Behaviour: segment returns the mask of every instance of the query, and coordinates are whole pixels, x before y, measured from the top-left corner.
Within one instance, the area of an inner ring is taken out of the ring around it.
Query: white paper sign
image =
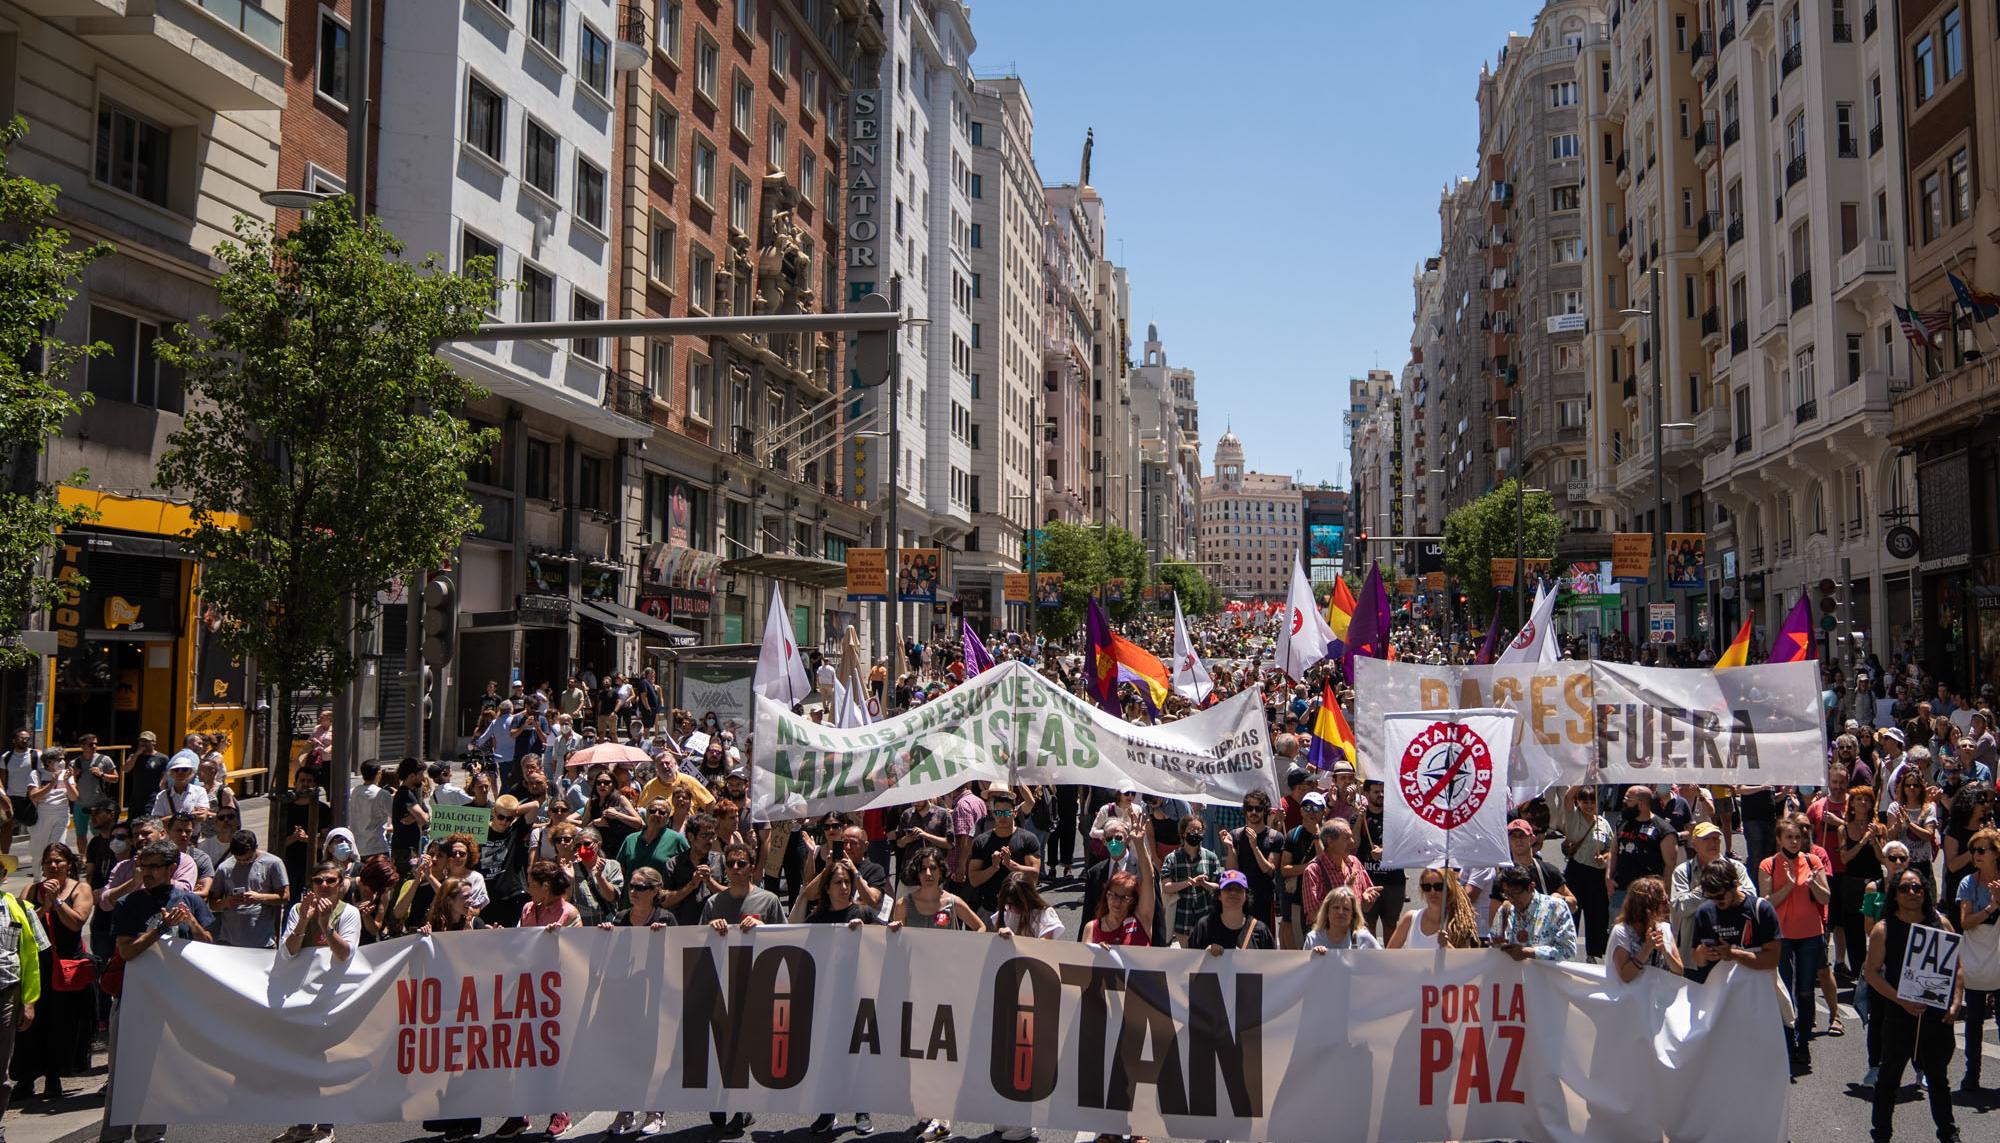
[[[1909,929],[1908,941],[1898,986],[1898,999],[1916,1002],[1942,1009],[1949,1007],[1958,966],[1962,939],[1959,934],[1930,926],[1912,925]]]
[[[1505,834],[1508,817],[1507,779],[1516,715],[1502,708],[1388,714],[1384,722],[1388,750],[1379,763],[1385,786],[1382,868],[1397,869],[1423,868],[1447,862],[1461,868],[1479,868],[1508,863],[1512,858]]]

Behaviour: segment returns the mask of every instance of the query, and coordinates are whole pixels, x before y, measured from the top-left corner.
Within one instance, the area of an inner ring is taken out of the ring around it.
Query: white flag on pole
[[[1276,665],[1294,680],[1303,679],[1305,672],[1325,657],[1334,635],[1319,609],[1309,581],[1296,556],[1289,595],[1285,609],[1281,612],[1275,657]]]
[[[1553,610],[1559,593],[1553,587],[1545,590],[1538,586],[1534,602],[1528,619],[1520,631],[1495,660],[1496,665],[1504,665],[1557,662],[1559,650],[1553,631]]]
[[[774,582],[763,640],[753,679],[753,690],[789,707],[804,701],[811,693],[813,688],[792,632],[789,614],[778,585]]]
[[[1505,832],[1508,819],[1507,778],[1517,714],[1508,709],[1466,709],[1387,714],[1384,718],[1387,753],[1380,763],[1386,778],[1381,867],[1392,869],[1424,868],[1445,862],[1467,869],[1505,864],[1512,860]]]
[[[1173,598],[1175,627],[1174,633],[1172,686],[1175,692],[1198,705],[1212,692],[1212,682],[1209,673],[1192,644],[1176,592]]]

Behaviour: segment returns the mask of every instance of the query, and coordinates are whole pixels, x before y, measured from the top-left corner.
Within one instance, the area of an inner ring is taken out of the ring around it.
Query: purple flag
[[[966,680],[974,678],[983,670],[991,669],[995,664],[994,659],[968,621],[962,620],[962,643]]]
[[[1490,665],[1498,649],[1498,639],[1500,616],[1500,607],[1498,595],[1496,590],[1493,613],[1475,661],[1476,665]]]
[[[1351,621],[1346,641],[1347,647],[1342,669],[1348,680],[1353,678],[1352,661],[1357,656],[1388,658],[1391,627],[1391,607],[1380,576],[1379,563],[1373,565],[1363,587],[1357,610]]]

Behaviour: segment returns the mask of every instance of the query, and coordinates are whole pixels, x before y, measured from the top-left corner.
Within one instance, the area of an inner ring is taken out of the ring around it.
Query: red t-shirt
[[[1118,928],[1107,932],[1100,928],[1096,934],[1096,943],[1108,946],[1150,946],[1149,936],[1135,918],[1128,916]]]
[[[1825,928],[1823,905],[1812,897],[1809,883],[1815,870],[1824,868],[1823,860],[1805,851],[1790,859],[1781,851],[1760,863],[1760,871],[1770,879],[1773,895],[1782,886],[1789,883],[1796,886],[1782,902],[1772,901],[1779,919],[1780,935],[1788,939],[1808,939],[1823,935]]]

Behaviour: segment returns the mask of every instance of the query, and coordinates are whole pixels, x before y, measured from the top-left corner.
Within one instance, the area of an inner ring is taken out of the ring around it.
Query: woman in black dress
[[[40,878],[28,891],[25,903],[39,915],[52,946],[39,956],[43,986],[33,1022],[20,1032],[10,1071],[24,1094],[35,1078],[43,1078],[47,1098],[63,1098],[61,1078],[69,1073],[79,1054],[79,1043],[86,1045],[95,1029],[93,990],[87,986],[66,992],[56,986],[55,961],[85,959],[83,933],[93,910],[93,897],[77,854],[59,841],[46,846],[40,857]]]

